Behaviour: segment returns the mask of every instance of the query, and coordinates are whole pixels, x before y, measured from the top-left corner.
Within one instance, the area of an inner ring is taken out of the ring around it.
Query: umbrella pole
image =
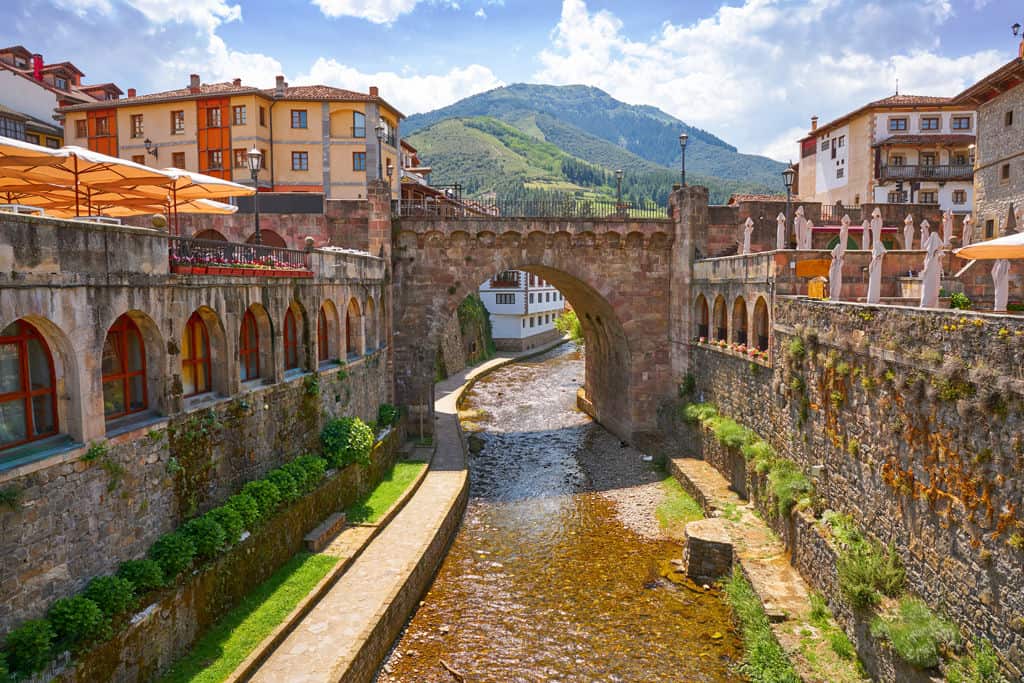
[[[176,185],[172,189],[173,205],[175,228],[176,235],[180,237],[181,236],[180,229],[179,218],[178,205],[176,193]]]
[[[76,217],[80,216],[79,178],[78,171],[78,159],[77,155],[74,155],[74,178],[75,200],[75,205]]]

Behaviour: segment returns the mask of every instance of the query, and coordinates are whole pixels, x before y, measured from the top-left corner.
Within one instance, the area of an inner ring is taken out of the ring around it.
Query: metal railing
[[[826,204],[821,205],[821,212],[820,216],[823,223],[827,221],[832,222],[837,222],[841,220],[844,215],[848,215],[853,223],[859,223],[862,219],[862,211],[861,207],[851,207],[834,204],[832,205]]]
[[[211,267],[252,269],[256,275],[259,270],[310,270],[309,253],[305,251],[270,246],[169,236],[169,261],[171,266],[186,267]]]
[[[522,218],[533,217],[574,218],[620,218],[625,219],[668,218],[667,207],[650,202],[640,204],[605,200],[573,198],[546,200],[501,199],[497,198],[456,200],[440,197],[432,198],[395,200],[392,211],[396,216],[405,217],[447,218],[498,217]]]
[[[955,164],[953,165],[885,165],[881,167],[879,178],[884,179],[904,180],[921,179],[950,180],[960,179],[967,180],[973,179],[973,166],[968,164]]]

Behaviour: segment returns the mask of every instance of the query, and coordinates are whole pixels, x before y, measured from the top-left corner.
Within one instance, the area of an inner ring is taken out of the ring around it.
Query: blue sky
[[[795,151],[794,139],[804,132],[813,113],[827,120],[894,91],[897,77],[903,93],[950,95],[1014,57],[1017,46],[1008,26],[1024,19],[1024,6],[1009,0],[702,0],[288,0],[254,2],[225,0],[6,0],[0,44],[22,44],[51,61],[73,60],[93,83],[110,81],[145,92],[183,86],[193,71],[209,82],[240,77],[247,83],[269,87],[280,72],[292,83],[323,83],[360,90],[378,84],[384,97],[408,114],[437,108],[474,93],[512,82],[579,83],[598,86],[626,102],[655,105],[693,125],[707,129],[746,151],[785,159]]]

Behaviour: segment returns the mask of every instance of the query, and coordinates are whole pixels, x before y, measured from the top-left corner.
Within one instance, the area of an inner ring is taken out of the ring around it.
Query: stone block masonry
[[[689,522],[685,528],[686,541],[683,558],[686,575],[698,583],[712,583],[728,575],[732,571],[733,547],[728,531],[724,528],[724,520],[717,518]]]
[[[1024,577],[1022,558],[1024,535],[1020,505],[1024,483],[1021,398],[1024,361],[1024,320],[960,312],[842,304],[776,297],[772,349],[773,368],[766,368],[702,345],[691,349],[697,396],[718,406],[720,412],[755,430],[783,456],[800,465],[805,473],[819,472],[816,488],[825,506],[853,516],[869,534],[896,548],[907,571],[910,589],[975,637],[989,639],[1017,676],[1024,667]],[[732,462],[713,462],[728,478],[736,479]]]

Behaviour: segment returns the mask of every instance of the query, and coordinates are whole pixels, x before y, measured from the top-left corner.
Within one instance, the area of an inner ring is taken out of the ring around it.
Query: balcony
[[[882,180],[935,180],[939,181],[962,180],[973,180],[973,166],[969,164],[954,164],[952,165],[885,165],[881,167],[878,178]]]
[[[313,277],[309,265],[309,253],[304,251],[250,244],[245,244],[171,236],[169,240],[169,263],[171,272],[180,275],[205,275],[275,277]]]

